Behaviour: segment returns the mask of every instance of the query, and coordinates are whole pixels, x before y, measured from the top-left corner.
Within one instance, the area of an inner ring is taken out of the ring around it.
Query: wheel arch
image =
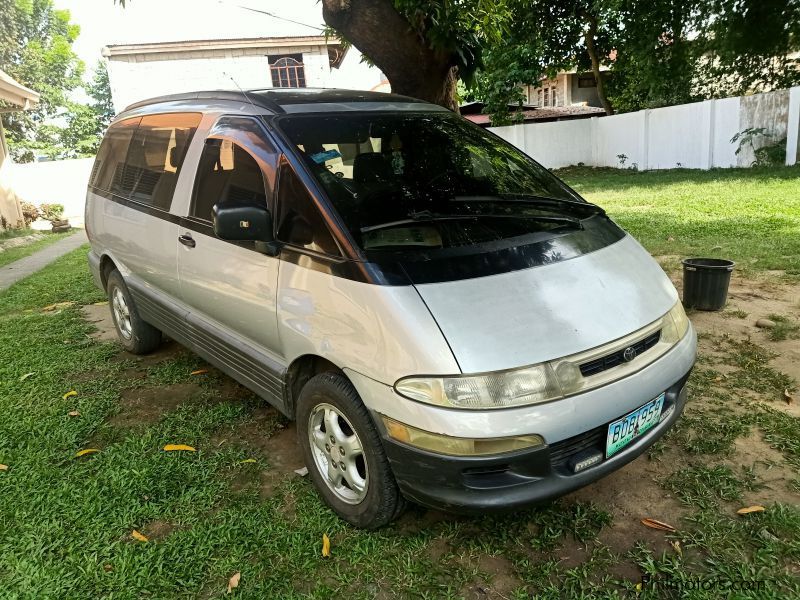
[[[103,287],[103,291],[107,289],[108,278],[112,271],[117,269],[117,266],[113,259],[107,254],[104,254],[101,258],[99,266],[101,282]]]
[[[305,354],[294,359],[288,368],[286,374],[284,396],[287,412],[292,418],[296,418],[296,410],[297,400],[302,389],[306,382],[316,375],[328,372],[338,374],[349,380],[343,369],[327,359],[315,354]]]

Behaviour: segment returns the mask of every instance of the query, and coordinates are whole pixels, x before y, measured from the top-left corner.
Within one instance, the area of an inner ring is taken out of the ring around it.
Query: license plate
[[[620,419],[610,424],[608,428],[606,450],[606,458],[610,457],[623,448],[636,438],[642,435],[659,422],[665,396],[664,392],[654,399]]]

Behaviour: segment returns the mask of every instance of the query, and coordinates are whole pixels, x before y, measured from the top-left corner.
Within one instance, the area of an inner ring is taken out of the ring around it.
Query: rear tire
[[[311,378],[304,386],[299,396],[297,408],[297,432],[304,459],[316,489],[326,502],[342,519],[359,528],[374,529],[384,526],[399,516],[406,504],[393,475],[378,432],[369,413],[351,383],[343,375],[335,373],[322,373]]]
[[[119,340],[125,350],[134,354],[145,354],[153,351],[159,346],[162,338],[161,331],[144,321],[139,314],[135,304],[122,276],[115,268],[108,276],[106,288],[113,321],[116,329]]]

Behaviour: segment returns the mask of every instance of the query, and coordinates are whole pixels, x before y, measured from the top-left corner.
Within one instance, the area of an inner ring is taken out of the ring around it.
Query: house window
[[[543,106],[542,101],[543,94],[541,89],[539,89],[537,95],[537,103],[539,107]]]
[[[549,106],[549,95],[550,89],[545,87],[544,92],[544,101],[543,106]]]
[[[273,87],[280,88],[297,88],[306,87],[304,68],[301,54],[290,55],[272,56],[268,58],[269,62]]]
[[[578,78],[578,88],[591,88],[596,87],[596,81],[594,75],[580,75]]]
[[[557,106],[557,92],[556,87],[552,87],[551,90],[551,106]]]

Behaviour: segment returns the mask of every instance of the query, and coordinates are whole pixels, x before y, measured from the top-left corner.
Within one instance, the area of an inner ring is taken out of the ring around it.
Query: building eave
[[[234,50],[260,48],[276,48],[290,46],[327,46],[331,44],[331,40],[322,34],[318,36],[298,36],[200,40],[176,41],[134,44],[109,45],[102,48],[102,55],[111,59],[124,56],[167,53],[222,50]]]
[[[5,72],[0,69],[0,100],[13,106],[13,111],[22,110],[26,110],[34,107],[39,101],[40,95],[36,92],[18,83]],[[11,112],[5,108],[2,112]]]

